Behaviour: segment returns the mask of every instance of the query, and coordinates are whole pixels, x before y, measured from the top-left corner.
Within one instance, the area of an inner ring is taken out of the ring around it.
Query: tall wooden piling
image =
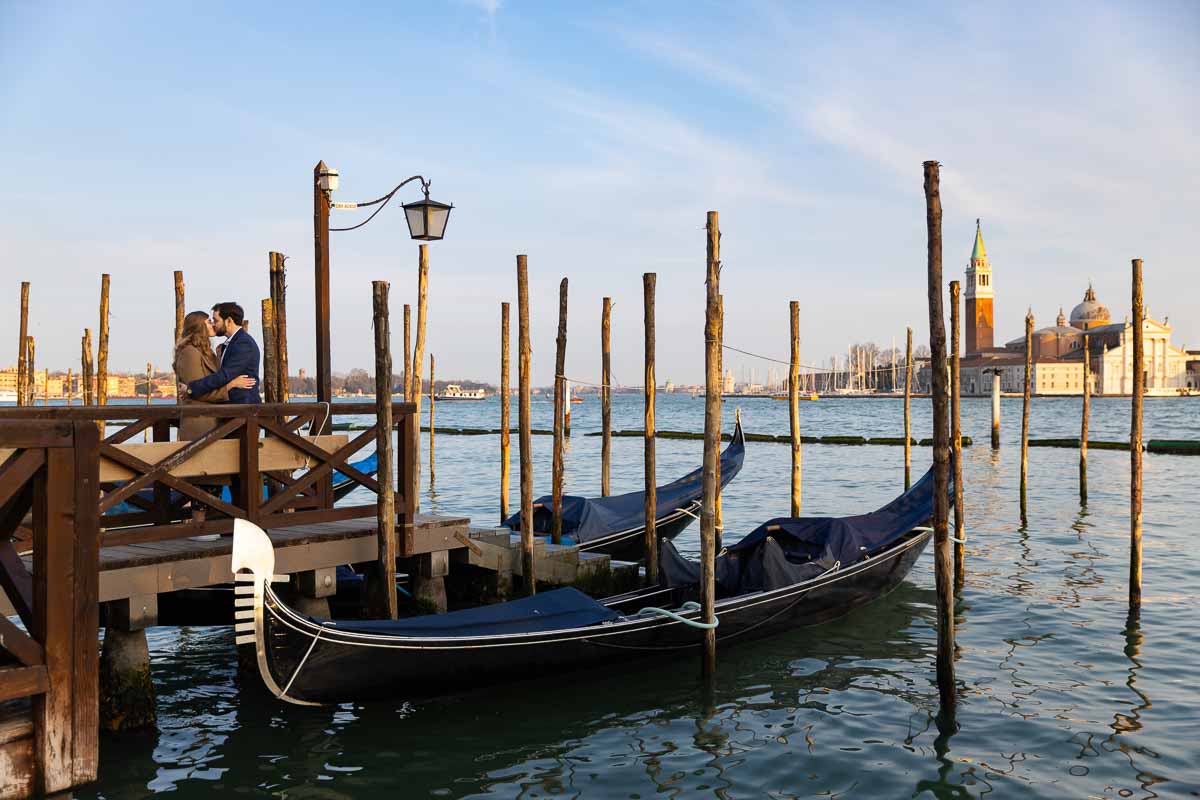
[[[644,501],[646,580],[648,585],[656,585],[658,581],[658,548],[656,522],[657,518],[656,465],[655,438],[656,431],[655,312],[656,273],[643,273],[644,308]]]
[[[410,304],[404,304],[403,309],[403,359],[404,381],[404,398],[406,402],[412,402],[412,393],[411,386],[412,374],[411,351],[411,332],[410,328],[411,308]]]
[[[1132,259],[1133,386],[1132,397],[1132,412],[1130,436],[1131,470],[1131,542],[1129,580],[1129,605],[1131,609],[1140,609],[1142,601],[1142,533],[1143,521],[1142,508],[1143,494],[1142,471],[1143,421],[1143,402],[1145,386],[1144,334],[1143,265],[1142,259]]]
[[[602,303],[601,340],[602,355],[601,388],[602,439],[601,446],[601,496],[610,496],[611,444],[611,311],[612,305],[610,297],[604,297]]]
[[[1001,391],[1001,381],[999,368],[992,368],[992,404],[991,427],[991,446],[993,450],[1000,449],[1000,419],[1001,409],[1000,405]]]
[[[419,438],[421,405],[423,390],[421,375],[421,367],[424,357],[429,263],[428,258],[428,245],[422,243],[419,247],[417,319],[412,364],[413,370],[410,402],[415,403],[416,423],[413,427],[413,439],[411,443],[415,455],[414,476],[414,484],[411,488],[413,495],[413,507],[415,512],[419,504],[420,450]]]
[[[100,305],[99,338],[96,359],[96,404],[101,405],[107,404],[108,389],[107,385],[109,345],[109,304],[110,274],[104,273],[102,279]]]
[[[435,356],[431,353],[429,358],[430,366],[429,419],[429,479],[431,488],[435,481],[435,407],[436,399],[435,376]]]
[[[790,317],[790,359],[789,384],[789,411],[791,442],[791,493],[790,516],[797,517],[801,514],[802,478],[802,452],[799,411],[799,372],[800,350],[799,325],[799,301],[789,301]]]
[[[1087,486],[1087,451],[1091,389],[1090,350],[1089,335],[1085,332],[1083,338],[1083,390],[1081,424],[1079,472],[1079,488],[1081,504],[1086,505],[1088,493]]]
[[[33,336],[26,336],[27,363],[27,371],[26,394],[25,405],[31,406],[35,405],[36,393],[36,370],[35,347],[35,341]]]
[[[723,528],[722,486],[720,457],[718,453],[716,465],[715,535],[714,552],[719,552],[722,547]],[[720,384],[719,391],[723,390],[724,371],[723,364],[723,295],[718,294],[717,301],[717,307],[718,317],[717,321],[718,329],[717,375]],[[718,444],[720,440],[718,436]]]
[[[72,405],[74,391],[72,370],[69,367],[66,372],[64,387],[64,393],[67,407]]]
[[[500,492],[500,520],[502,524],[509,516],[510,450],[510,346],[509,338],[510,324],[510,303],[501,302],[501,355],[500,388],[501,421],[500,444],[501,453]]]
[[[376,408],[377,421],[376,450],[378,457],[377,534],[378,540],[378,555],[374,570],[376,580],[372,581],[373,605],[377,614],[390,619],[397,619],[398,605],[395,586],[396,566],[396,521],[393,476],[393,425],[391,391],[392,361],[390,348],[389,297],[390,284],[385,281],[372,281],[375,358]],[[405,485],[404,492],[412,491],[413,487]]]
[[[44,369],[43,398],[44,405],[48,406],[50,405],[49,388],[49,369]]]
[[[702,499],[700,525],[701,551],[701,600],[703,621],[711,625],[715,620],[715,566],[717,526],[716,505],[719,488],[718,469],[720,443],[722,378],[721,374],[720,265],[720,237],[718,211],[708,211],[706,228],[706,250],[705,374],[706,378],[704,445],[702,480]],[[716,629],[704,631],[702,670],[707,677],[716,673]]]
[[[147,361],[146,368],[146,393],[145,398],[147,407],[152,406],[152,384],[153,368],[151,363]],[[145,442],[151,442],[152,431],[148,428],[145,432]]]
[[[18,350],[17,401],[18,405],[25,405],[27,394],[28,368],[27,357],[28,353],[27,347],[30,283],[26,281],[21,283],[20,294],[20,309]]]
[[[519,437],[521,516],[520,524],[523,577],[527,594],[532,595],[536,593],[536,578],[534,560],[532,461],[531,422],[530,418],[531,402],[531,363],[529,318],[527,255],[517,255],[518,307]]]
[[[262,299],[261,304],[262,352],[261,350],[263,373],[262,387],[265,402],[270,403],[281,402],[278,393],[277,353],[275,343],[275,326],[272,299]]]
[[[184,318],[186,314],[185,293],[184,274],[180,269],[173,272],[174,282],[175,324],[175,332],[173,341],[178,342],[182,337]]]
[[[927,210],[928,302],[931,360],[931,389],[933,412],[934,514],[933,522],[938,631],[937,658],[937,677],[942,715],[953,715],[956,705],[954,656],[955,644],[955,622],[953,610],[953,562],[949,538],[949,500],[948,496],[949,468],[949,441],[946,375],[946,341],[942,303],[942,245],[941,234],[942,214],[939,183],[939,163],[927,160],[924,164],[924,184]]]
[[[951,313],[951,443],[952,447],[954,502],[954,579],[956,587],[961,587],[965,580],[965,526],[963,505],[962,466],[962,438],[960,409],[961,395],[960,370],[960,282],[951,280],[950,286]]]
[[[273,315],[273,329],[275,370],[277,387],[275,393],[278,402],[285,403],[289,401],[290,391],[288,379],[289,374],[287,336],[286,293],[286,256],[277,252],[269,252],[270,293]]]
[[[554,403],[552,473],[552,524],[551,539],[553,544],[560,544],[562,532],[562,503],[564,460],[565,355],[566,351],[567,321],[568,279],[563,277],[559,287],[558,326],[556,341],[556,351],[554,385]]]
[[[1028,442],[1031,394],[1033,375],[1033,341],[1034,317],[1030,308],[1025,319],[1025,355],[1020,465],[1020,514],[1022,526],[1027,524]]]
[[[92,405],[94,401],[93,350],[91,329],[85,329],[81,344],[81,398],[83,405],[88,406]]]
[[[911,427],[911,401],[913,377],[913,359],[912,330],[910,325],[906,330],[906,348],[905,371],[904,402],[904,486],[906,491],[911,487],[911,446],[912,442]]]

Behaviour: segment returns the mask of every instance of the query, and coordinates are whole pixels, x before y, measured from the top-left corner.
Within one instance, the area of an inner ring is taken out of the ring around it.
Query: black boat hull
[[[264,679],[278,696],[296,703],[329,703],[391,695],[425,696],[598,665],[695,651],[702,646],[703,631],[666,617],[644,615],[595,626],[534,634],[430,638],[373,636],[337,630],[337,622],[315,620],[294,613],[266,589],[256,609],[258,656]],[[722,648],[792,629],[825,623],[884,596],[904,580],[932,534],[918,528],[885,550],[850,565],[796,585],[717,601],[718,641]],[[604,603],[632,615],[643,606],[675,607],[689,599],[684,590],[650,589],[608,600]],[[684,615],[698,620],[699,611]]]

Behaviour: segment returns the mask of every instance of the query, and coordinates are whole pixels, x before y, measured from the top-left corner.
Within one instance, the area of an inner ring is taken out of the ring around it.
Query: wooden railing
[[[74,421],[45,422],[0,420],[0,445],[8,454],[0,459],[0,586],[17,612],[26,630],[0,615],[0,708],[27,697],[31,702],[29,733],[4,738],[0,751],[0,796],[53,793],[96,778],[98,759],[98,676],[97,672],[98,586],[98,429],[93,423]],[[13,536],[30,539],[32,550],[32,575],[18,555]],[[20,725],[22,711],[7,717],[5,726]]]
[[[90,424],[105,431],[95,451],[99,488],[93,505],[100,518],[102,546],[123,545],[231,531],[234,518],[245,518],[267,529],[375,516],[376,503],[334,506],[333,474],[377,494],[379,475],[366,474],[353,466],[353,458],[376,440],[375,403],[289,404],[233,405],[34,407],[0,409],[0,423],[19,425],[35,420]],[[399,433],[396,450],[398,549],[403,554],[414,511],[412,493],[415,456],[411,448],[416,411],[411,403],[394,403],[393,422]],[[338,417],[368,415],[372,422],[349,433],[313,435]],[[212,419],[212,427],[193,441],[180,441],[172,433],[184,418]],[[11,447],[0,437],[0,463],[12,456]],[[132,440],[151,430],[153,442],[139,443]],[[228,500],[221,496],[228,487]]]

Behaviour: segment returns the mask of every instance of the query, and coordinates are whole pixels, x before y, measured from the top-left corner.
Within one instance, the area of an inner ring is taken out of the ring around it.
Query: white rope
[[[699,629],[710,630],[717,628],[720,620],[714,615],[714,621],[711,623],[706,623],[700,622],[686,618],[675,612],[665,609],[654,607],[647,607],[637,611],[638,615],[649,613],[653,613],[671,618],[677,621]],[[687,612],[692,612],[700,610],[700,604],[694,601],[689,601],[680,606],[680,611]]]
[[[913,527],[912,531],[932,532],[935,530],[931,527],[925,526]],[[965,536],[961,539],[948,534],[948,539],[953,542],[962,544],[966,544]]]
[[[320,638],[323,628],[319,628],[308,649],[296,668],[288,683],[281,692],[281,696],[286,696],[290,688],[299,674],[302,668],[305,664],[315,645]]]

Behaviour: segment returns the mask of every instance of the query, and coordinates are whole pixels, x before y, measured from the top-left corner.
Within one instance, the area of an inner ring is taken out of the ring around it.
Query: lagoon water
[[[691,660],[607,676],[588,673],[413,702],[399,686],[396,701],[311,709],[279,703],[236,674],[231,629],[158,627],[149,634],[159,705],[158,731],[102,740],[100,781],[76,792],[76,797],[137,798],[163,791],[177,796],[458,798],[1129,797],[1200,797],[1200,558],[1194,545],[1200,508],[1200,458],[1145,455],[1144,608],[1139,618],[1127,619],[1129,454],[1095,449],[1089,454],[1089,503],[1078,503],[1076,450],[1031,448],[1028,526],[1020,526],[1018,506],[1020,399],[1004,399],[1003,448],[988,448],[990,400],[970,399],[963,403],[964,432],[977,442],[964,453],[968,577],[958,607],[958,729],[938,731],[934,677],[935,621],[932,558],[927,550],[905,584],[885,598],[840,620],[720,653],[716,687],[707,692]],[[884,504],[902,489],[902,447],[804,445],[804,513],[855,514]],[[480,524],[498,520],[498,436],[443,436],[437,437],[437,483],[431,487],[424,467],[422,509],[469,515]],[[749,442],[744,470],[723,495],[727,538],[789,509],[789,447]],[[902,435],[901,400],[845,398],[801,404],[804,434]],[[567,492],[598,495],[600,439],[583,435],[599,429],[599,402],[591,397],[573,407],[573,434],[565,468]],[[1200,399],[1147,399],[1146,438],[1200,438]],[[1036,398],[1030,435],[1040,438],[1078,436],[1080,399]],[[642,481],[642,440],[615,438],[612,476],[614,493],[639,489]],[[702,430],[703,400],[676,394],[658,398],[659,429]],[[438,426],[498,427],[498,401],[437,405]],[[1092,438],[1116,440],[1128,437],[1129,399],[1093,400]],[[700,441],[658,440],[659,483],[694,469],[701,457]],[[750,399],[740,403],[748,432],[787,433],[787,403]],[[614,398],[614,429],[641,428],[641,396]],[[549,491],[551,438],[533,437],[537,495]],[[914,436],[930,436],[929,400],[914,400]],[[551,404],[535,397],[533,426],[549,428]],[[914,480],[930,464],[929,448],[914,448]],[[684,552],[699,551],[695,525],[676,540]],[[731,429],[736,401],[725,401],[726,431]],[[520,493],[513,436],[513,500]]]

